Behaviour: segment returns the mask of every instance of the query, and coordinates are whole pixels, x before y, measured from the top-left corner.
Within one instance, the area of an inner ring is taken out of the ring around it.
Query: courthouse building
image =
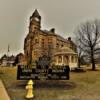
[[[25,58],[27,62],[27,63],[31,63],[33,64],[37,62],[39,58],[40,57],[45,56],[43,55],[50,57],[50,64],[53,65],[69,65],[71,67],[76,67],[77,65],[77,53],[76,46],[71,39],[71,37],[70,37],[67,39],[61,36],[62,34],[61,35],[57,34],[54,28],[53,28],[49,30],[41,30],[41,17],[37,10],[36,9],[30,18],[29,28],[29,32],[26,37],[24,41],[24,50]]]

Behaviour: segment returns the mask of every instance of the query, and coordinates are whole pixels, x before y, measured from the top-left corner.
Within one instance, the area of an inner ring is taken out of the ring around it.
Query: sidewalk
[[[4,86],[2,81],[0,79],[0,100],[10,100],[10,99]]]

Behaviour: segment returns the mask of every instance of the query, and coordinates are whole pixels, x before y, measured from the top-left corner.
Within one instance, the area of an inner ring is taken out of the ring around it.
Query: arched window
[[[38,43],[38,39],[35,39],[35,43]]]
[[[43,49],[45,44],[44,43],[44,39],[40,40],[43,42],[41,42]]]
[[[65,56],[65,62],[67,66],[69,63],[69,57],[67,56]]]
[[[59,48],[59,44],[57,42],[56,47]]]
[[[62,57],[60,56],[58,56],[58,63],[61,63],[62,61]]]
[[[65,46],[63,45],[62,43],[61,47]]]

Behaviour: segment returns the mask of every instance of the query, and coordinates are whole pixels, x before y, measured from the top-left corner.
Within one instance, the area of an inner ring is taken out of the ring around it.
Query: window
[[[52,41],[51,37],[50,39],[49,37],[48,42],[51,43]]]
[[[62,59],[62,57],[60,56],[58,56],[58,63],[61,63]]]
[[[37,27],[34,27],[34,29],[37,29]]]
[[[38,39],[35,39],[35,43],[38,43]]]
[[[65,62],[67,66],[69,63],[69,57],[67,56],[65,56]]]
[[[34,55],[37,55],[37,53],[38,52],[34,51]]]
[[[43,45],[41,45],[44,49],[44,39],[42,39],[42,43],[41,44]]]
[[[59,44],[57,42],[56,47],[59,48]]]
[[[28,57],[28,50],[26,54]]]
[[[52,39],[48,39],[48,47],[50,47],[54,44],[52,44]]]
[[[72,63],[74,63],[74,56],[71,57]]]
[[[63,45],[62,43],[61,47],[65,46]]]

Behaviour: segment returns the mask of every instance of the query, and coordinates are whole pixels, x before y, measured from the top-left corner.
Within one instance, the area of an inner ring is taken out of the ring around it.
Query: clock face
[[[40,21],[39,20],[36,16],[35,19],[36,21]]]

